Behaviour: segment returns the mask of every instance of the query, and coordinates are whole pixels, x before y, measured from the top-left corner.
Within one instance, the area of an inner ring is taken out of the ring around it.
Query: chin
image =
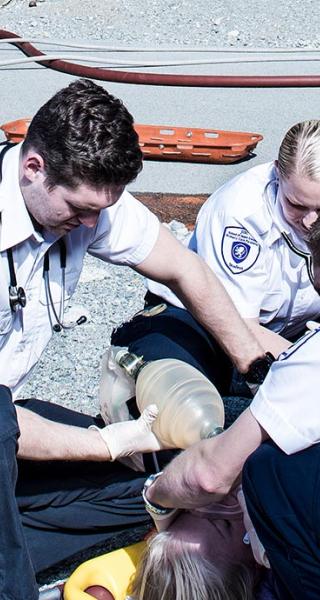
[[[64,235],[68,232],[68,230],[62,226],[48,226],[44,228],[50,233],[60,237]]]

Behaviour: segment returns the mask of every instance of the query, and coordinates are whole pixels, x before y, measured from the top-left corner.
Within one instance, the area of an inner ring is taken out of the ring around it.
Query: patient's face
[[[180,541],[185,548],[186,544],[192,552],[200,554],[219,568],[226,567],[232,563],[243,563],[248,565],[252,565],[254,561],[250,547],[243,542],[245,532],[242,517],[230,519],[220,518],[208,518],[203,515],[200,516],[192,512],[187,512],[179,515],[170,527],[170,531],[173,535],[175,541]],[[179,545],[177,544],[174,551],[178,551]]]

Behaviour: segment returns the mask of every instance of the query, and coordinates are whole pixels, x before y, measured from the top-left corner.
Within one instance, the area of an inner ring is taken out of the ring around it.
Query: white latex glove
[[[91,426],[90,429],[95,429],[99,432],[109,451],[112,461],[122,457],[129,456],[138,452],[152,452],[160,450],[162,446],[151,430],[152,425],[158,415],[158,410],[157,405],[153,404],[146,407],[139,418],[140,419],[113,423],[101,429],[95,426]]]

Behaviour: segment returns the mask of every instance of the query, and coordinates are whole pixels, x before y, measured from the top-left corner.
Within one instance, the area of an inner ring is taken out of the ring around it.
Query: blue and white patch
[[[234,274],[238,274],[248,270],[255,264],[260,252],[260,245],[245,228],[233,226],[230,226],[225,228],[222,240],[222,254],[223,260],[228,269]]]

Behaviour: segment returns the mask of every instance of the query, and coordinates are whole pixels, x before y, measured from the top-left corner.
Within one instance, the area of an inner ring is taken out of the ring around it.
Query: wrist
[[[88,428],[88,432],[91,434],[93,442],[91,447],[96,449],[97,459],[111,461],[115,460],[112,455],[107,441],[106,437],[103,432],[105,428],[102,429],[94,425],[92,425]]]
[[[142,496],[145,503],[145,507],[147,511],[148,511],[150,515],[155,517],[167,515],[174,509],[170,508],[167,508],[152,501],[152,489],[156,480],[162,475],[162,472],[158,472],[160,473],[150,475],[145,482],[142,493]]]
[[[248,370],[244,373],[247,383],[251,384],[255,384],[259,385],[262,384],[272,364],[276,359],[270,352],[266,352],[264,356],[259,357],[250,363]]]

